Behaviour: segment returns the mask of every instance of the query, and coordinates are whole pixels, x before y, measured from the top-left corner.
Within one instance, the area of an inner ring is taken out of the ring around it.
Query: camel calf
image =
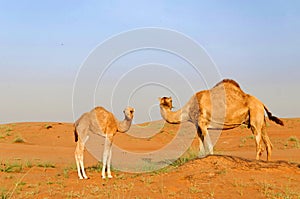
[[[85,172],[84,167],[83,159],[84,149],[85,144],[89,138],[89,135],[92,133],[100,135],[105,137],[105,143],[104,148],[103,157],[102,178],[106,178],[105,171],[107,167],[107,174],[108,178],[112,178],[110,165],[111,167],[112,148],[112,144],[114,135],[118,132],[124,133],[124,132],[128,131],[131,125],[133,118],[134,108],[128,107],[123,111],[125,116],[124,121],[118,121],[113,114],[102,107],[97,107],[87,113],[85,113],[74,123],[75,129],[74,133],[75,137],[75,142],[77,142],[75,153],[75,158],[77,167],[78,175],[80,179],[86,179],[88,178]]]

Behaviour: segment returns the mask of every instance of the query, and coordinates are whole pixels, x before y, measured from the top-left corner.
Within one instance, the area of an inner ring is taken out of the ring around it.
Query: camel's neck
[[[122,121],[118,121],[118,132],[122,132],[123,133],[129,130],[130,127],[132,122],[132,119],[126,118]]]
[[[169,109],[166,108],[162,106],[160,108],[161,115],[165,121],[166,120],[168,123],[177,124],[183,122],[188,121],[187,115],[185,110],[184,109],[184,108],[181,109],[177,111],[173,112]]]

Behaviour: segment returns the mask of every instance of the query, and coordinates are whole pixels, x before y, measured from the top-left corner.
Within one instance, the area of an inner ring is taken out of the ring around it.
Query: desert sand
[[[74,156],[75,145],[73,131],[73,124],[69,123],[49,122],[34,122],[6,124],[0,125],[0,193],[2,198],[300,198],[300,119],[293,118],[291,119],[283,119],[285,126],[280,126],[268,121],[268,133],[273,145],[272,161],[266,162],[265,151],[260,161],[255,161],[255,142],[250,130],[243,126],[231,130],[223,131],[215,146],[215,154],[201,159],[195,157],[198,145],[198,138],[194,138],[190,148],[184,155],[171,165],[160,170],[143,173],[136,173],[113,170],[113,179],[101,179],[101,163],[86,150],[84,159],[87,175],[91,178],[86,180],[78,180]],[[168,143],[172,141],[178,129],[178,125],[167,124],[162,121],[157,121],[150,123],[142,124],[132,128],[132,132],[139,130],[141,135],[151,134],[151,132],[155,132],[152,137],[142,138],[135,137],[130,134],[117,134],[114,141],[115,145],[126,150],[138,152],[148,152],[159,149]],[[195,130],[193,126],[185,123],[185,130],[195,135]],[[160,125],[164,126],[157,132],[156,127]],[[112,159],[119,158],[113,153]]]

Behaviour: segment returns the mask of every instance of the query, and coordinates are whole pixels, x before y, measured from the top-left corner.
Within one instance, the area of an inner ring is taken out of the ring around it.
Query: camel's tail
[[[76,129],[76,127],[74,130],[75,142],[79,141],[78,140],[78,133]]]
[[[269,111],[266,107],[265,105],[264,108],[267,113],[269,119],[280,125],[284,126],[284,125],[283,121],[278,118],[275,116],[274,117],[270,111],[269,113]]]

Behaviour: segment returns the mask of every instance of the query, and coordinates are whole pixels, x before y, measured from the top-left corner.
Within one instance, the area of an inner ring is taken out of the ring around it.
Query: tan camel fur
[[[213,154],[213,149],[208,132],[208,129],[216,129],[223,130],[235,128],[243,124],[247,125],[252,131],[255,137],[256,145],[256,158],[258,161],[264,149],[262,146],[262,140],[265,145],[267,153],[267,160],[271,160],[272,144],[266,132],[266,127],[265,110],[269,118],[269,119],[280,125],[284,125],[280,119],[272,115],[268,110],[264,104],[255,97],[243,92],[238,84],[234,80],[224,79],[213,87],[213,89],[201,91],[192,96],[188,102],[180,110],[173,112],[172,99],[171,97],[165,97],[159,98],[161,117],[169,123],[179,123],[187,121],[192,122],[196,127],[199,138],[200,146],[200,157],[206,156],[208,154]]]
[[[105,143],[104,147],[103,156],[102,178],[105,178],[105,171],[107,167],[107,174],[108,178],[112,178],[110,164],[111,166],[112,148],[112,144],[114,135],[118,132],[124,133],[124,132],[128,131],[131,125],[133,117],[134,109],[130,107],[128,107],[123,111],[125,116],[124,121],[119,121],[115,118],[113,114],[102,107],[97,107],[89,112],[83,114],[74,124],[75,128],[74,134],[75,136],[75,142],[77,142],[75,153],[75,157],[79,179],[86,179],[88,178],[85,172],[84,167],[83,159],[84,147],[91,133],[100,135],[105,137]]]

